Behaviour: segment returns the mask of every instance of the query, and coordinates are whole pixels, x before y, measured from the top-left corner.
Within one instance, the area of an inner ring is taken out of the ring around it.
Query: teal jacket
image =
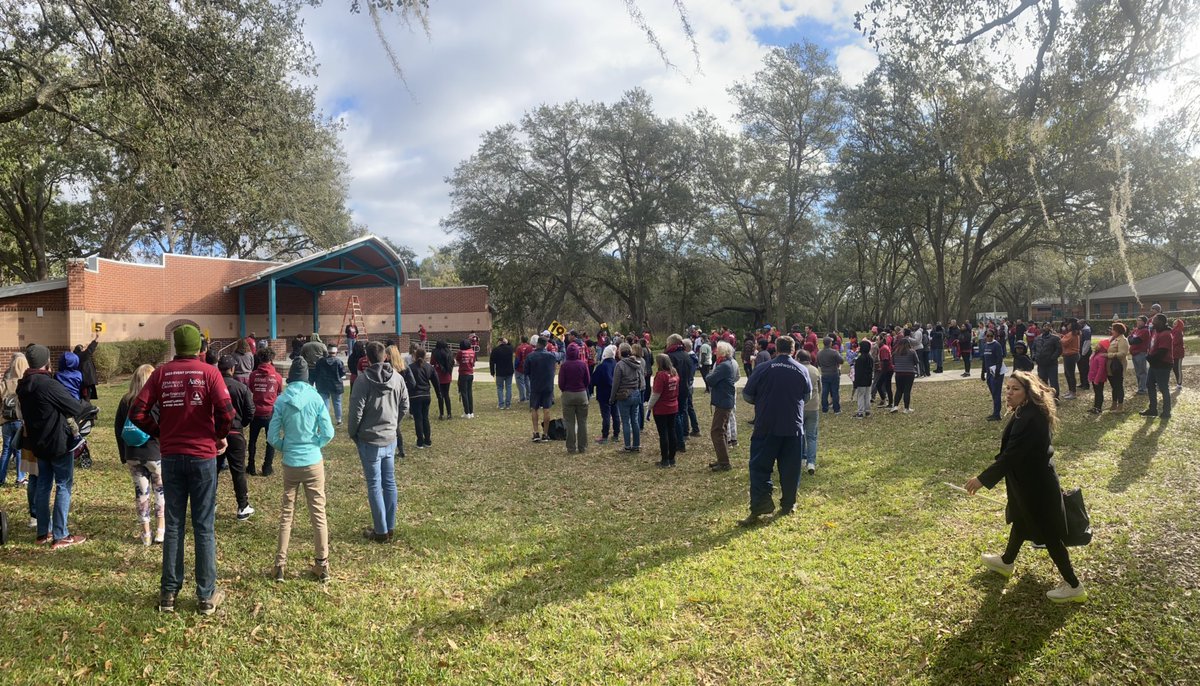
[[[334,429],[324,402],[312,385],[301,382],[289,383],[276,402],[268,431],[267,442],[281,452],[284,466],[303,467],[314,465],[322,461],[321,448],[330,442],[334,435]]]

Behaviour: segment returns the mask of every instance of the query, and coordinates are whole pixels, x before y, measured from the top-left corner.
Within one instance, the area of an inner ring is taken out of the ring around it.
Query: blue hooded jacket
[[[78,356],[72,352],[65,352],[60,358],[58,364],[58,370],[55,375],[56,380],[66,387],[72,397],[78,400],[82,398],[81,391],[83,379]]]

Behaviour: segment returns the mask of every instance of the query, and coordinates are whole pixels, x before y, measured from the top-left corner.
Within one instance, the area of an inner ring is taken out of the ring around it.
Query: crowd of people
[[[1118,321],[1101,340],[1084,320],[1067,319],[1058,326],[990,321],[964,325],[873,326],[865,333],[832,331],[820,337],[813,327],[793,327],[787,334],[769,325],[741,339],[727,328],[704,333],[697,326],[666,337],[662,352],[653,354],[651,334],[542,332],[515,346],[502,336],[487,358],[501,412],[514,403],[527,405],[534,444],[563,438],[568,456],[612,443],[634,454],[652,417],[658,441],[658,467],[671,469],[701,433],[694,402],[707,394],[711,408],[712,472],[731,471],[730,448],[738,444],[737,384],[747,376],[740,398],[754,407],[749,457],[749,515],[738,523],[749,527],[766,515],[785,516],[794,511],[801,473],[816,474],[820,415],[841,413],[842,369],[848,369],[858,420],[871,416],[873,407],[911,414],[915,379],[943,372],[947,349],[969,377],[976,358],[992,399],[991,420],[1000,420],[1002,395],[1012,413],[996,463],[964,487],[971,492],[1013,476],[1027,487],[1036,472],[1037,495],[1008,491],[1024,510],[1016,520],[1005,555],[984,557],[984,566],[1006,575],[1024,539],[1044,544],[1065,578],[1054,600],[1086,598],[1064,547],[1053,543],[1059,524],[1047,483],[1058,483],[1047,449],[1060,401],[1073,399],[1077,390],[1094,390],[1093,413],[1102,413],[1106,383],[1112,390],[1110,413],[1124,412],[1126,368],[1132,360],[1138,393],[1150,396],[1143,416],[1168,419],[1171,414],[1170,373],[1182,384],[1183,322],[1170,327],[1157,305],[1130,331]],[[436,395],[442,422],[456,417],[449,390],[456,374],[461,419],[475,417],[473,390],[478,340],[464,339],[455,350],[438,340],[430,353],[415,339],[404,353],[395,342],[354,338],[346,361],[317,335],[294,339],[286,383],[274,364],[275,351],[247,336],[220,357],[191,325],[174,331],[175,358],[159,366],[143,365],[135,371],[112,419],[119,457],[130,473],[141,543],[164,546],[158,609],[172,612],[184,578],[184,519],[190,503],[198,609],[208,615],[225,597],[217,585],[214,521],[219,472],[230,472],[238,521],[256,514],[248,498],[247,475],[270,477],[280,456],[283,488],[273,578],[285,582],[294,510],[301,494],[314,530],[312,575],[323,582],[331,577],[323,450],[343,423],[359,455],[372,522],[361,533],[374,543],[393,541],[397,507],[396,460],[405,457],[402,420],[411,415],[417,449],[432,447],[431,404]],[[47,348],[32,344],[15,357],[0,386],[4,445],[0,466],[0,483],[14,461],[19,485],[25,485],[35,542],[58,550],[87,540],[68,527],[76,452],[96,414],[95,341],[62,355],[53,373]],[[600,434],[592,439],[588,422],[592,401],[600,408]],[[1067,392],[1060,393],[1059,363],[1065,371]],[[772,499],[777,470],[780,503]],[[351,390],[343,407],[346,376]]]

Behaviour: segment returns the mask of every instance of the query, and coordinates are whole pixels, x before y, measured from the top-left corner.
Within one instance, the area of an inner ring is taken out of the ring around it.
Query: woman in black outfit
[[[1017,371],[1005,382],[1004,393],[1011,415],[1003,434],[1000,452],[988,468],[965,484],[965,489],[972,495],[982,487],[993,488],[1002,478],[1007,482],[1008,503],[1006,509],[1006,521],[1012,524],[1008,544],[1003,555],[982,555],[982,565],[1006,577],[1011,577],[1018,552],[1026,539],[1045,546],[1065,581],[1045,595],[1052,601],[1058,603],[1086,601],[1088,594],[1074,572],[1064,540],[1067,534],[1066,513],[1059,482],[1053,462],[1052,434],[1058,423],[1053,389],[1028,372]]]
[[[446,417],[452,417],[452,409],[450,395],[451,376],[456,365],[455,359],[446,342],[439,339],[436,344],[433,354],[433,365],[438,375],[437,394],[439,409],[439,418],[441,418],[444,412]]]

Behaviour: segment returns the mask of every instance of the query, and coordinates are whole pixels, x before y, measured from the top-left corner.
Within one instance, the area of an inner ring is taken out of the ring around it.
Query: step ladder
[[[346,327],[353,323],[357,328],[358,332],[358,340],[368,340],[365,322],[358,296],[353,295],[348,298],[341,326],[338,332],[337,339],[339,348],[345,349],[347,342],[345,334]],[[347,350],[347,354],[353,351]]]

